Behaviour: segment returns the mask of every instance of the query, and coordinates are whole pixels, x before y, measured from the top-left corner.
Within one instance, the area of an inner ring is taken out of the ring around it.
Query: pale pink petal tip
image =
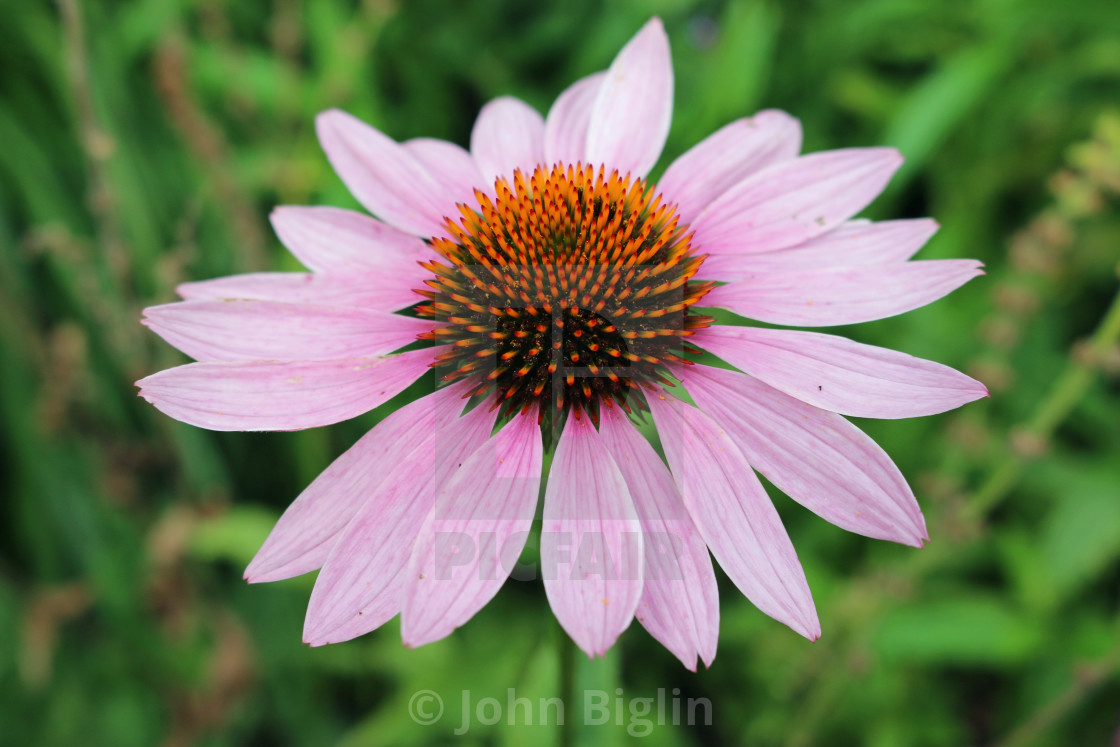
[[[809,586],[800,562],[778,514],[750,465],[723,426],[705,412],[666,393],[647,397],[665,453],[684,504],[713,555],[733,582],[760,610],[808,638],[819,635],[819,622]]]
[[[675,203],[683,222],[690,223],[710,204],[734,185],[767,166],[794,158],[800,152],[801,132],[799,121],[787,114],[776,110],[765,110],[751,117],[734,121],[709,136],[671,163],[658,183],[659,190],[670,202]]]
[[[806,405],[753,377],[697,364],[677,373],[692,398],[728,432],[751,466],[763,473],[782,492],[831,523],[862,535],[915,546],[925,532],[924,518],[911,489],[889,456],[869,437],[840,415]]]
[[[668,37],[660,20],[654,17],[623,47],[612,63],[600,88],[594,105],[587,137],[587,159],[594,164],[606,164],[632,176],[645,176],[659,158],[669,131],[673,102],[673,75]]]
[[[379,310],[257,300],[220,301],[196,299],[146,308],[143,323],[170,344],[198,361],[323,360],[385,355],[412,342],[431,325],[424,322]]]
[[[416,447],[390,467],[334,543],[319,574],[308,605],[304,631],[305,639],[314,645],[349,640],[379,627],[402,611],[408,578],[407,567],[421,527],[435,505],[436,487],[446,485],[454,471],[480,448],[491,430],[496,413],[484,407],[477,408],[440,428],[427,428]],[[448,408],[434,407],[437,420]]]
[[[901,156],[892,148],[854,148],[813,153],[794,159],[775,163],[736,184],[706,208],[692,225],[696,233],[696,242],[711,254],[778,250],[800,244],[835,228],[862,210],[881,193],[901,163]]]
[[[587,162],[586,149],[587,134],[590,125],[593,107],[606,72],[598,72],[581,79],[570,86],[555,101],[546,118],[543,145],[546,163],[564,162],[568,163]]]
[[[435,428],[441,423],[452,420],[462,408],[461,396],[466,387],[456,384],[419,399],[399,409],[385,418],[321,472],[284,512],[249,565],[246,575],[250,582],[274,581],[295,577],[321,568],[337,538],[370,497],[376,494],[395,465],[425,451]],[[485,431],[489,423],[481,422],[478,430]]]
[[[375,270],[358,272],[351,269],[329,274],[317,272],[265,272],[242,274],[180,284],[175,291],[185,300],[256,300],[295,303],[323,304],[326,299],[333,306],[359,307],[394,312],[417,303],[418,295],[411,289],[422,287],[429,274],[418,263],[416,258],[402,256],[380,263]]]
[[[428,369],[432,357],[431,348],[392,355],[317,361],[240,361],[188,364],[156,373],[139,381],[140,395],[170,417],[192,425],[212,430],[241,431],[298,430],[341,422],[373,409],[402,391]]]
[[[703,300],[706,305],[725,308],[745,317],[781,326],[837,326],[879,320],[917,309],[936,301],[984,273],[980,262],[969,259],[940,259],[915,261],[868,267],[839,267],[800,271],[757,272],[741,281],[717,287]],[[867,288],[882,289],[877,294],[869,294]]]
[[[540,486],[543,451],[540,430],[534,417],[517,417],[460,465],[447,484],[437,489],[434,509],[427,515],[411,551],[402,601],[401,633],[404,644],[410,648],[442,639],[467,622],[499,592],[529,536]],[[463,563],[450,546],[464,543],[473,550]]]
[[[811,332],[750,327],[727,327],[718,325],[700,331],[693,339],[695,343],[754,377],[787,394],[815,407],[850,416],[890,419],[931,415],[947,411],[985,396],[988,392],[981,383],[950,367],[892,350],[854,342],[842,337]]]
[[[603,656],[632,621],[642,590],[643,539],[636,511],[624,478],[615,461],[602,444],[601,437],[586,417],[578,421],[570,415],[557,445],[544,498],[541,550],[541,567],[555,569],[544,577],[545,594],[562,628],[588,656]],[[610,568],[594,566],[583,548],[600,548],[590,554],[610,564]]]
[[[650,444],[618,408],[607,408],[600,416],[600,438],[621,471],[631,494],[644,536],[650,539],[652,546],[644,555],[642,594],[635,615],[641,625],[688,668],[695,672],[698,654],[708,665],[714,658],[717,646],[719,621],[718,588],[709,551],[687,511],[669,469]]]
[[[398,267],[403,263],[414,262],[427,250],[422,241],[414,235],[398,230],[367,215],[355,211],[323,206],[276,206],[270,215],[270,221],[277,236],[284,245],[307,268],[317,272],[350,274],[355,272],[374,273],[383,271],[388,267]]]
[[[454,197],[413,154],[384,134],[357,118],[341,110],[331,109],[316,116],[316,130],[322,147],[335,171],[358,201],[384,221],[404,231],[426,237],[441,234],[444,229],[444,215]]]
[[[544,120],[538,112],[525,102],[510,96],[503,96],[489,102],[481,109],[472,131],[470,141],[471,153],[487,183],[491,185],[498,176],[511,181],[516,168],[529,175],[544,159]]]

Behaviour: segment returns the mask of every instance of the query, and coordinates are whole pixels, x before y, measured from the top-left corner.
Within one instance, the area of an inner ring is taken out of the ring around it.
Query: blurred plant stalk
[[[840,636],[854,637],[858,644],[847,648],[855,653],[868,648],[867,636],[881,617],[898,601],[897,592],[909,593],[920,581],[951,565],[961,556],[963,548],[984,541],[986,519],[1005,501],[1019,483],[1027,465],[1047,452],[1049,440],[1101,377],[1120,374],[1120,286],[1091,337],[1075,346],[1061,375],[1057,377],[1026,422],[1009,430],[1001,454],[974,491],[951,515],[939,517],[941,528],[931,530],[932,543],[920,552],[908,555],[887,582],[878,577],[852,586],[830,616],[834,649],[845,650]],[[1030,251],[1052,255],[1017,258],[1020,272],[1054,271],[1054,263],[1068,244],[1074,244],[1079,223],[1107,209],[1107,197],[1120,194],[1120,113],[1110,112],[1101,115],[1092,138],[1070,150],[1071,168],[1061,170],[1052,183],[1056,199],[1028,229],[1033,241]],[[1069,687],[997,743],[1002,747],[1018,747],[1036,742],[1044,732],[1073,710],[1120,670],[1120,645],[1099,659],[1077,668]],[[827,664],[837,664],[826,657],[819,657],[800,675],[809,688],[803,719],[791,735],[789,745],[800,746],[817,743],[819,724],[851,684],[843,678],[820,678],[821,685],[809,685]],[[1025,317],[1039,308],[1038,302],[1015,304]],[[1120,641],[1120,611],[1113,626]],[[1120,263],[1116,264],[1116,274],[1120,278]]]

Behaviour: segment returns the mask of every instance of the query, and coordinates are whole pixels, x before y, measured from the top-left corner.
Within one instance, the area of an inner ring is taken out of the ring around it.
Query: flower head
[[[437,388],[385,418],[317,478],[286,511],[245,574],[250,581],[274,581],[319,569],[303,635],[313,645],[348,640],[401,615],[403,640],[410,646],[441,639],[466,622],[499,591],[525,543],[537,509],[546,439],[554,449],[542,507],[541,572],[547,597],[561,625],[589,655],[603,655],[634,617],[690,668],[714,658],[718,627],[717,589],[709,552],[756,607],[813,640],[821,633],[812,597],[793,546],[754,470],[821,517],[855,533],[920,546],[927,537],[921,511],[907,483],[886,454],[843,416],[901,418],[942,412],[986,395],[983,385],[940,364],[821,333],[718,324],[700,309],[719,308],[776,326],[831,326],[884,318],[931,303],[981,272],[972,260],[909,261],[937,228],[932,220],[870,222],[852,219],[882,190],[902,160],[892,148],[851,149],[800,155],[800,125],[783,112],[766,111],[723,127],[670,164],[657,185],[646,179],[668,136],[673,83],[667,36],[654,18],[623,48],[608,70],[580,80],[561,94],[545,118],[517,99],[501,98],[485,105],[472,131],[470,151],[430,138],[398,143],[341,111],[325,111],[317,121],[319,138],[336,172],[376,218],[330,207],[283,207],[272,215],[277,234],[311,272],[250,274],[182,285],[184,301],[147,309],[145,324],[197,361],[139,381],[142,396],[175,419],[216,430],[289,430],[333,424],[381,405],[434,368]],[[655,425],[664,460],[635,424]],[[734,368],[698,363],[703,350]]]

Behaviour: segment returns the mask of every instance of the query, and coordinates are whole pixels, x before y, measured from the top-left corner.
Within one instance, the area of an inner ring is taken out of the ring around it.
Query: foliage
[[[502,92],[519,95],[543,110],[568,81],[603,66],[652,11],[662,15],[672,39],[678,81],[674,124],[664,163],[725,122],[768,106],[801,116],[809,150],[885,143],[901,147],[909,163],[870,215],[936,217],[944,226],[922,257],[978,257],[990,274],[928,309],[842,332],[966,369],[990,385],[993,397],[959,412],[919,421],[862,423],[910,476],[928,517],[933,541],[922,552],[847,535],[774,494],[815,591],[825,637],[812,645],[765,617],[723,580],[721,653],[711,670],[692,676],[635,624],[604,661],[576,663],[577,689],[623,690],[628,700],[668,692],[712,701],[712,726],[655,726],[650,744],[1103,744],[1120,726],[1120,399],[1120,308],[1115,303],[1120,237],[1120,114],[1120,17],[1112,0],[841,1],[687,0],[547,1],[223,0],[5,1],[0,36],[0,470],[0,745],[439,743],[460,723],[461,698],[555,697],[563,640],[537,583],[511,581],[488,608],[448,640],[414,651],[402,650],[394,624],[352,643],[311,650],[298,643],[310,578],[247,588],[240,572],[287,501],[394,404],[357,421],[308,433],[214,434],[172,422],[136,398],[132,381],[182,359],[137,324],[142,306],[169,301],[178,282],[251,270],[297,269],[267,228],[267,213],[276,203],[355,205],[316,147],[314,113],[340,105],[396,137],[435,136],[466,143],[477,107]],[[467,741],[516,744],[560,739],[553,729],[503,723],[471,728]],[[437,726],[419,726],[409,717],[408,700],[422,688],[442,694],[448,711]],[[627,740],[626,724],[575,728],[577,744]]]

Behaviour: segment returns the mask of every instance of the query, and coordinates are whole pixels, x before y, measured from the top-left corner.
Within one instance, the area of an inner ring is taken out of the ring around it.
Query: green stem
[[[1045,397],[1026,426],[1027,433],[1040,438],[1047,438],[1075,407],[1095,379],[1095,372],[1092,366],[1078,359],[1073,359]],[[967,519],[978,522],[1005,498],[1019,481],[1024,465],[1024,458],[1012,453],[1005,456],[995,467],[963,511]],[[841,683],[831,689],[818,688],[811,693],[803,710],[805,716],[790,736],[789,744],[810,744],[820,721],[841,698],[846,684]],[[936,542],[919,553],[911,553],[898,575],[912,580],[924,577],[941,568],[960,551],[958,545]],[[1090,355],[1102,355],[1120,339],[1120,289],[1089,341]],[[883,598],[868,590],[866,598],[858,604],[851,604],[841,616],[850,631],[872,630],[871,621],[881,615]],[[1072,707],[1063,700],[1044,716],[1047,721],[1058,718]],[[1077,701],[1094,691],[1094,687],[1073,688],[1074,694],[1066,696]],[[1006,745],[1019,745],[1025,731],[1021,730],[1007,739]],[[806,672],[806,681],[820,669],[811,666]],[[1109,659],[1101,666],[1117,668]],[[820,667],[831,659],[819,657]]]
[[[564,632],[560,630],[558,646],[560,696],[563,703],[565,717],[559,731],[559,743],[561,747],[575,747],[575,724],[577,717],[575,710],[577,704],[576,689],[576,646]]]
[[[1120,645],[1092,664],[1082,667],[1072,673],[1072,683],[1051,701],[998,743],[998,747],[1020,747],[1038,742],[1041,735],[1071,713],[1082,703],[1113,678],[1120,667]]]
[[[1026,430],[1029,435],[1046,441],[1076,406],[1096,378],[1092,365],[1073,357],[1027,425]],[[1024,466],[1024,457],[1013,452],[1004,456],[975,495],[965,510],[966,519],[979,519],[998,505],[1018,482]],[[1120,339],[1120,292],[1118,292],[1089,342],[1090,355],[1102,355]]]

